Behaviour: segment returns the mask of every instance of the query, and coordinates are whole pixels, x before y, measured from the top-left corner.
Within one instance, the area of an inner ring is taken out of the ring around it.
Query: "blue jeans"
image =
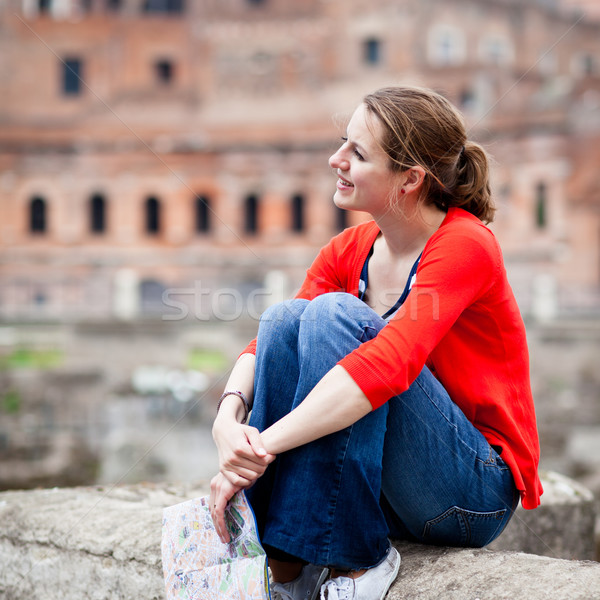
[[[296,559],[341,569],[357,569],[376,565],[387,552],[389,537],[456,546],[484,546],[497,537],[506,526],[516,507],[518,496],[511,473],[502,459],[452,401],[441,384],[426,367],[409,389],[347,428],[279,455],[248,493],[267,553],[277,559]],[[298,405],[328,370],[363,342],[376,336],[387,323],[358,298],[344,293],[329,293],[311,300],[295,299],[270,307],[261,317],[257,344],[254,401],[250,424],[263,431]]]

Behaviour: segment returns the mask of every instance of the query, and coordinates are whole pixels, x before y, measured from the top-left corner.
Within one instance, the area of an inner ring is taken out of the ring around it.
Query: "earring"
[[[401,188],[400,193],[403,194],[405,193],[405,189],[403,188]]]

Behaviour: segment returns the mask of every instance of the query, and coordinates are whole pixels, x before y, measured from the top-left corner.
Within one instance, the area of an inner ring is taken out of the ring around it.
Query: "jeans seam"
[[[421,389],[423,393],[435,407],[438,412],[444,419],[447,424],[455,431],[460,442],[463,444],[473,452],[477,459],[477,451],[464,441],[463,437],[458,434],[458,428],[456,424],[449,420],[445,413],[441,410],[435,400],[423,386],[418,378],[412,383],[417,385]]]
[[[337,507],[337,503],[341,487],[341,483],[344,466],[353,427],[354,426],[347,427],[347,436],[345,445],[336,464],[335,473],[336,478],[333,483],[328,509],[328,529],[326,533],[323,537],[326,550],[326,559],[322,564],[329,564],[331,542],[333,533],[333,527],[335,519],[335,514]]]

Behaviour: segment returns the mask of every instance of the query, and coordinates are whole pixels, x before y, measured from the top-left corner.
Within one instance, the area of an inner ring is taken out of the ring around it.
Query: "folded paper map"
[[[163,509],[162,560],[165,579],[167,600],[266,600],[270,599],[267,569],[267,559],[259,539],[254,515],[243,491],[233,497],[226,510],[226,523],[230,536],[230,543],[221,543],[210,515],[208,495]]]

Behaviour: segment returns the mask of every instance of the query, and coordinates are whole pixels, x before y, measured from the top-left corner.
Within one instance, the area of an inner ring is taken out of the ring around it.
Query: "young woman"
[[[428,89],[399,87],[383,89],[367,96],[351,117],[342,145],[329,161],[338,179],[334,201],[339,208],[369,212],[373,220],[342,232],[320,251],[295,299],[267,309],[261,319],[257,339],[242,353],[229,378],[213,428],[221,469],[211,483],[212,514],[221,538],[227,540],[223,510],[234,493],[246,487],[272,571],[274,598],[304,600],[321,591],[321,598],[382,599],[398,572],[400,557],[388,537],[457,546],[484,546],[497,537],[511,518],[520,497],[524,508],[536,508],[542,491],[537,472],[539,448],[530,384],[525,329],[505,273],[501,252],[493,233],[484,225],[493,219],[486,154],[478,144],[468,141],[461,116],[447,100]],[[329,579],[322,584],[323,567],[330,568]],[[244,423],[253,402],[249,424]]]

